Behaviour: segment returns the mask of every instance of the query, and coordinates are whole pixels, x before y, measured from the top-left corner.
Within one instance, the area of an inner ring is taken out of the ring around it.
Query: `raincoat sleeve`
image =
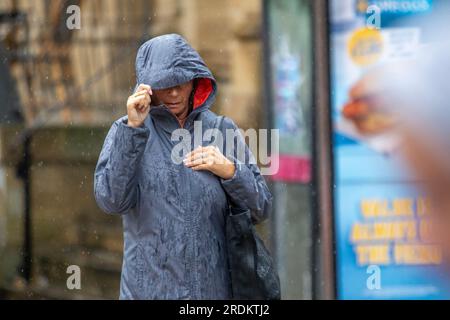
[[[124,214],[136,205],[137,193],[137,168],[144,152],[149,135],[149,129],[144,126],[133,128],[128,126],[126,117],[118,120],[113,124],[106,138],[95,170],[94,185],[94,190],[96,202],[101,209],[107,213],[114,214]]]
[[[255,224],[262,222],[269,216],[272,204],[272,196],[252,154],[238,128],[231,119],[225,117],[224,124],[225,129],[232,129],[236,132],[233,151],[229,154],[226,151],[226,156],[234,162],[236,170],[233,177],[227,180],[221,179],[222,185],[229,198],[234,206],[244,210],[251,210],[252,219]],[[245,159],[239,159],[238,151],[241,147],[245,155]]]

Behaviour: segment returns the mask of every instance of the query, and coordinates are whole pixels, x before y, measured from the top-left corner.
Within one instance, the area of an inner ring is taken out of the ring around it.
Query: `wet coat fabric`
[[[122,215],[124,234],[124,253],[120,289],[120,299],[229,299],[231,295],[225,236],[225,218],[229,202],[245,209],[251,209],[255,223],[266,218],[271,206],[271,195],[256,165],[238,162],[232,153],[229,157],[236,165],[235,175],[229,180],[222,179],[207,171],[195,171],[171,160],[171,152],[178,141],[172,141],[173,130],[180,129],[179,123],[166,106],[151,106],[150,114],[140,128],[127,127],[127,117],[123,117],[114,122],[106,138],[95,170],[94,189],[96,202],[105,213]],[[142,45],[138,52],[136,62],[137,84],[144,83],[157,90],[178,85],[197,78],[197,87],[192,111],[185,122],[184,129],[192,133],[195,121],[201,121],[203,132],[212,127],[217,116],[209,110],[214,101],[216,93],[216,83],[210,71],[195,50],[180,35],[170,34],[151,39]],[[236,129],[235,123],[227,117],[224,122],[225,129]],[[242,136],[238,136],[235,143],[244,143]],[[245,151],[248,156],[250,151],[245,147]],[[194,138],[190,146],[194,148]],[[207,141],[201,144],[208,145]]]

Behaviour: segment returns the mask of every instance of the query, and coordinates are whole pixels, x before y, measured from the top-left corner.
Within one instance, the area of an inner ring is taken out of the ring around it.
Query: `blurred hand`
[[[127,105],[128,125],[135,128],[141,126],[149,113],[150,109],[152,90],[150,86],[144,84],[140,84],[137,89],[135,93],[129,97],[127,101]]]
[[[230,179],[234,176],[235,170],[235,166],[233,162],[232,162],[223,155],[217,147],[213,146],[208,146],[206,147],[198,147],[193,151],[189,153],[183,161],[186,166],[196,171],[201,170],[206,170],[211,172],[217,176],[225,180]]]

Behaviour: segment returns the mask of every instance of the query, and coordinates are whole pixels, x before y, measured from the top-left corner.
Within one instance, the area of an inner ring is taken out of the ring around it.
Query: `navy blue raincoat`
[[[133,128],[128,126],[126,116],[114,122],[105,140],[95,171],[95,198],[100,208],[108,214],[122,214],[124,234],[124,255],[121,278],[120,299],[226,299],[231,298],[230,281],[226,251],[225,224],[228,203],[251,210],[255,223],[265,219],[270,209],[272,197],[257,166],[248,162],[239,162],[232,155],[228,157],[236,164],[235,176],[226,181],[207,171],[195,171],[171,160],[171,152],[178,141],[172,141],[172,132],[181,126],[165,105],[151,107],[150,113],[141,127]],[[192,108],[183,128],[192,133],[195,121],[201,121],[203,130],[213,127],[217,115],[209,110],[215,99],[216,83],[212,74],[196,51],[180,35],[172,34],[153,38],[142,45],[137,54],[136,63],[137,84],[148,84],[154,89],[168,88],[196,79],[197,85]],[[236,130],[236,125],[228,118],[224,119],[224,128]],[[241,135],[236,143],[244,143]],[[246,155],[250,156],[249,149],[245,147]]]

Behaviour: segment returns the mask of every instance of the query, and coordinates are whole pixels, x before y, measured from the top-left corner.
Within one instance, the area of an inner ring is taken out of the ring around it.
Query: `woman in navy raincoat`
[[[236,154],[225,157],[220,150],[202,141],[202,145],[194,149],[194,140],[191,145],[192,150],[181,164],[172,160],[172,150],[179,141],[173,141],[172,133],[180,127],[193,135],[195,121],[201,124],[203,131],[214,127],[217,115],[209,110],[216,97],[216,81],[197,52],[179,35],[171,34],[154,38],[143,44],[137,53],[136,64],[137,83],[135,92],[127,100],[127,115],[114,122],[106,138],[96,167],[94,187],[96,200],[100,208],[107,213],[123,215],[124,255],[121,278],[120,299],[230,299],[231,294],[225,235],[225,221],[229,204],[251,211],[255,224],[266,218],[270,209],[272,197],[256,164],[237,161]],[[224,129],[238,129],[231,119],[225,118],[223,122]],[[245,145],[246,160],[252,156]],[[237,136],[237,143],[244,144],[242,136]]]

